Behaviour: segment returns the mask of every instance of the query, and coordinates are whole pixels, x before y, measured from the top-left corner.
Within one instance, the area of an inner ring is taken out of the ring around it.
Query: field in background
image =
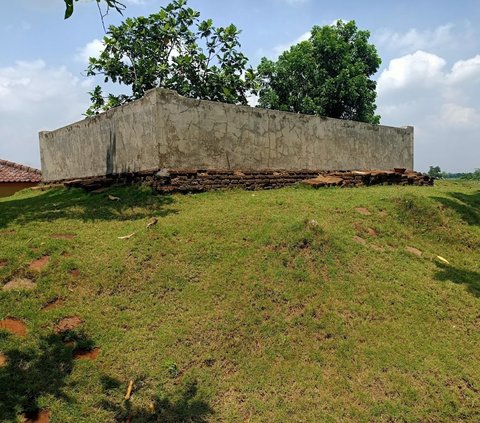
[[[0,201],[0,306],[0,415],[3,422],[14,422],[21,413],[44,409],[52,422],[186,422],[449,421],[479,422],[480,410],[480,183],[441,181],[434,188],[386,186],[352,189],[311,189],[296,187],[261,192],[233,191],[189,195],[157,196],[142,188],[116,188],[97,194],[74,190],[26,191]],[[131,399],[124,400],[130,379],[134,381]]]

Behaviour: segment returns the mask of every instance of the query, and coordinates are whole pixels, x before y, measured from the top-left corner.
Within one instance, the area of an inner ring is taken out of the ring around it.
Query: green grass
[[[470,182],[438,182],[436,187],[384,187],[314,190],[295,187],[272,191],[234,191],[189,195],[157,196],[141,188],[117,188],[100,195],[73,190],[26,191],[0,201],[0,259],[7,263],[0,271],[0,283],[18,276],[31,277],[38,286],[31,292],[0,291],[0,319],[11,315],[26,322],[29,334],[24,339],[0,330],[0,350],[9,360],[0,370],[0,417],[11,423],[25,410],[50,409],[52,422],[126,422],[129,415],[132,422],[361,422],[480,421],[480,183]],[[80,316],[83,325],[63,335],[55,335],[54,325],[64,316]],[[74,360],[69,339],[78,347],[101,348],[97,361]],[[40,273],[28,269],[29,262],[49,254],[49,263]],[[63,298],[62,306],[44,311],[42,306],[56,298]],[[136,381],[130,402],[123,400],[129,380]],[[51,234],[76,233],[73,239],[52,239]],[[422,250],[422,258],[404,250],[407,246]],[[158,216],[158,225],[145,229],[151,217]],[[372,214],[364,217],[354,209],[366,207]],[[449,260],[450,266],[439,263],[437,254]],[[108,199],[108,193],[122,198],[118,203]],[[357,235],[365,239],[365,246],[352,239]],[[70,270],[79,269],[79,277],[71,276]],[[117,237],[135,233],[128,241]]]

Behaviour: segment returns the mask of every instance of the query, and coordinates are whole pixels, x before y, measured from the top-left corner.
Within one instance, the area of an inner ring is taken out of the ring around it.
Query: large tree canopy
[[[254,83],[254,72],[250,69],[246,69],[248,59],[238,50],[240,46],[238,38],[240,31],[233,25],[215,28],[211,19],[199,21],[199,12],[187,7],[187,0],[175,0],[158,12],[147,17],[127,18],[120,26],[110,26],[103,40],[105,48],[98,58],[90,58],[87,75],[102,75],[105,82],[119,83],[131,87],[131,94],[113,95],[103,98],[101,86],[97,86],[91,93],[92,103],[86,114],[91,115],[142,97],[146,90],[157,87],[172,89],[187,97],[239,104],[247,104],[247,95]]]
[[[370,32],[358,29],[354,20],[347,23],[339,21],[334,25],[321,27],[316,26],[312,29],[310,39],[295,45],[281,55],[276,62],[263,58],[258,68],[258,74],[261,85],[259,96],[259,107],[309,114],[374,123],[379,123],[380,117],[375,115],[376,83],[370,78],[379,68],[381,61],[374,45],[368,43]]]

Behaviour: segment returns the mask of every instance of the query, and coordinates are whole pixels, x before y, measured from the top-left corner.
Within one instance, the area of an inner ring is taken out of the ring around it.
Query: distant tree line
[[[442,171],[439,166],[430,166],[428,173],[429,176],[440,179],[451,179],[474,180],[480,180],[480,169],[477,169],[473,172],[465,173],[467,172],[461,173],[451,173]]]

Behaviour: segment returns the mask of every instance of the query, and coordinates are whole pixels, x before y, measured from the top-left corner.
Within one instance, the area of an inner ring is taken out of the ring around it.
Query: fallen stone
[[[16,291],[14,290],[23,291],[27,291],[35,289],[36,285],[36,283],[30,279],[26,278],[16,278],[4,284],[3,289],[5,291]]]
[[[422,256],[422,252],[416,248],[415,247],[407,246],[405,248],[406,251],[419,257],[421,257]]]
[[[5,330],[10,333],[19,336],[24,337],[27,333],[27,329],[25,323],[18,319],[12,318],[6,318],[2,320],[0,320],[0,330]]]
[[[314,188],[326,186],[338,186],[342,184],[343,180],[343,178],[335,176],[319,176],[317,177],[312,179],[308,179],[301,182],[305,184],[314,187]]]

